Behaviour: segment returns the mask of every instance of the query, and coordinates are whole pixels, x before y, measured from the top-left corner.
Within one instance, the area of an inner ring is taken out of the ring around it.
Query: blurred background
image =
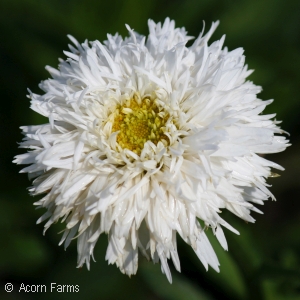
[[[146,1],[132,0],[120,1],[84,0],[0,0],[0,61],[1,91],[0,128],[1,132],[0,181],[0,299],[7,299],[101,299],[144,299],[148,300],[215,299],[300,299],[300,187],[299,183],[300,165],[300,142],[299,138],[300,120],[300,0],[242,0],[238,1],[196,0],[154,0]],[[76,268],[76,241],[72,242],[67,251],[58,245],[63,224],[53,225],[43,237],[43,224],[35,225],[36,221],[43,212],[35,210],[32,203],[39,199],[30,197],[26,189],[30,184],[25,174],[17,174],[22,167],[11,164],[13,156],[23,152],[16,143],[23,139],[18,126],[44,123],[48,121],[29,109],[29,100],[26,96],[28,87],[35,93],[41,93],[38,87],[39,82],[50,77],[44,68],[47,64],[57,68],[59,56],[64,58],[63,50],[67,50],[67,34],[71,34],[80,41],[98,39],[103,42],[107,33],[119,32],[123,36],[127,35],[125,22],[141,34],[148,35],[147,18],[162,22],[167,16],[175,20],[177,28],[184,26],[190,35],[196,36],[202,31],[202,20],[206,21],[206,30],[215,19],[221,22],[211,42],[226,34],[225,44],[231,50],[238,47],[245,48],[246,61],[250,69],[256,69],[249,79],[264,88],[259,98],[266,100],[275,98],[274,103],[267,107],[265,113],[277,113],[277,120],[283,120],[282,127],[291,134],[292,146],[282,153],[267,156],[287,169],[279,178],[270,178],[271,190],[277,198],[277,202],[268,201],[262,209],[265,215],[255,214],[256,224],[248,224],[226,212],[224,218],[241,232],[239,237],[228,231],[225,232],[229,245],[229,252],[223,251],[212,235],[208,233],[210,240],[216,251],[221,264],[220,275],[211,269],[207,272],[192,250],[179,239],[179,252],[182,269],[181,273],[176,272],[171,263],[174,284],[169,284],[165,276],[161,274],[160,267],[141,259],[137,275],[130,278],[124,275],[114,266],[108,266],[105,257],[107,237],[101,236],[95,251],[96,263],[92,263],[90,271]],[[50,282],[60,284],[79,284],[79,293],[49,293]],[[49,292],[42,294],[16,292],[21,284],[45,284]],[[15,289],[10,293],[4,292],[4,284],[13,282]]]

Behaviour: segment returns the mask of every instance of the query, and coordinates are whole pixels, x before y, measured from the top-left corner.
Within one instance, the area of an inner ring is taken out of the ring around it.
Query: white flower
[[[262,101],[255,96],[262,89],[245,78],[251,73],[244,64],[243,48],[230,51],[223,47],[224,37],[208,46],[208,41],[218,24],[214,23],[206,35],[201,34],[190,47],[185,46],[190,39],[184,28],[175,28],[175,23],[167,18],[163,24],[148,21],[150,34],[147,38],[136,33],[127,25],[130,37],[124,40],[118,35],[111,36],[102,44],[98,41],[80,44],[74,38],[69,36],[76,47],[69,45],[70,52],[64,52],[68,60],[60,60],[59,69],[46,67],[53,78],[40,83],[40,87],[46,94],[40,95],[30,93],[32,109],[50,120],[48,124],[22,127],[25,137],[20,147],[30,149],[28,153],[16,156],[14,163],[30,165],[21,171],[29,173],[29,178],[36,178],[30,190],[32,195],[45,194],[35,205],[47,208],[47,212],[39,219],[38,223],[48,219],[45,230],[53,223],[61,219],[67,224],[61,242],[67,247],[73,238],[77,236],[78,250],[78,267],[86,263],[88,268],[95,244],[102,233],[108,234],[109,242],[106,255],[108,263],[117,265],[123,273],[131,275],[136,273],[138,266],[138,252],[154,262],[160,262],[162,270],[171,282],[171,276],[167,261],[170,257],[179,272],[180,266],[176,243],[176,233],[192,247],[206,269],[210,266],[219,272],[219,262],[204,232],[204,227],[211,227],[222,247],[227,251],[227,243],[221,226],[239,233],[218,215],[225,208],[249,223],[255,221],[250,215],[251,210],[261,212],[251,204],[261,204],[270,197],[275,198],[267,188],[266,179],[272,175],[271,168],[283,170],[280,166],[263,158],[260,154],[280,152],[288,146],[286,139],[278,135],[283,132],[272,119],[275,115],[261,115],[262,110],[273,101]]]

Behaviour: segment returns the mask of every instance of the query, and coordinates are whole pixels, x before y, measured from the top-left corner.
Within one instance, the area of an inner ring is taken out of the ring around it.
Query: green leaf
[[[152,290],[156,294],[164,299],[177,300],[186,300],[184,299],[193,300],[208,300],[212,299],[202,290],[198,287],[193,284],[185,278],[179,273],[172,272],[172,276],[173,280],[172,284],[169,283],[166,277],[162,272],[159,264],[154,265],[153,263],[149,262],[143,262],[139,268],[139,272],[143,277],[146,283]]]

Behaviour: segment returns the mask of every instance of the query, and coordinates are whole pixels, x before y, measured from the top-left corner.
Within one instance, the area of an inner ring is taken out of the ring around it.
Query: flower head
[[[218,24],[214,23],[206,35],[201,34],[189,48],[186,44],[191,39],[183,28],[175,28],[175,23],[167,18],[163,24],[148,21],[150,34],[147,38],[138,34],[127,26],[130,36],[123,40],[118,34],[109,36],[103,44],[98,41],[79,43],[72,37],[68,36],[75,46],[69,45],[70,51],[63,52],[69,58],[60,61],[58,70],[47,66],[52,78],[41,83],[40,87],[45,93],[41,95],[30,93],[31,109],[50,119],[48,124],[22,127],[25,137],[20,147],[30,149],[27,153],[16,156],[14,163],[30,165],[21,171],[29,173],[30,178],[35,178],[29,192],[33,195],[44,195],[35,204],[48,210],[37,222],[47,220],[45,230],[53,223],[61,219],[67,224],[61,242],[67,247],[72,239],[77,235],[78,253],[78,267],[86,263],[88,268],[95,244],[102,233],[108,234],[108,245],[106,259],[111,264],[116,264],[122,272],[131,275],[137,272],[139,253],[160,264],[170,282],[171,276],[167,261],[170,257],[179,272],[180,266],[176,243],[176,233],[192,247],[206,269],[210,266],[219,271],[219,262],[204,232],[204,227],[210,227],[225,251],[227,246],[222,227],[239,233],[218,215],[225,208],[248,222],[255,221],[250,215],[251,211],[261,212],[252,204],[261,204],[270,197],[275,198],[267,188],[266,178],[272,175],[271,168],[283,170],[280,166],[264,158],[260,154],[273,153],[285,150],[288,144],[272,115],[261,115],[262,110],[273,101],[263,101],[255,97],[262,89],[245,78],[251,73],[244,64],[245,59],[242,47],[231,51],[223,47],[224,37],[209,45],[208,41]]]

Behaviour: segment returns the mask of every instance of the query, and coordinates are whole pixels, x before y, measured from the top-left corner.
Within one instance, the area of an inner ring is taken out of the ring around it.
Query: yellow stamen
[[[169,138],[163,132],[163,128],[169,117],[167,113],[162,117],[155,101],[149,98],[145,98],[140,100],[134,95],[133,98],[118,106],[114,114],[114,122],[112,128],[112,132],[120,131],[117,137],[117,142],[122,148],[126,148],[138,154],[139,155],[144,147],[144,143],[149,140],[155,144],[164,140],[164,145],[169,145]]]

